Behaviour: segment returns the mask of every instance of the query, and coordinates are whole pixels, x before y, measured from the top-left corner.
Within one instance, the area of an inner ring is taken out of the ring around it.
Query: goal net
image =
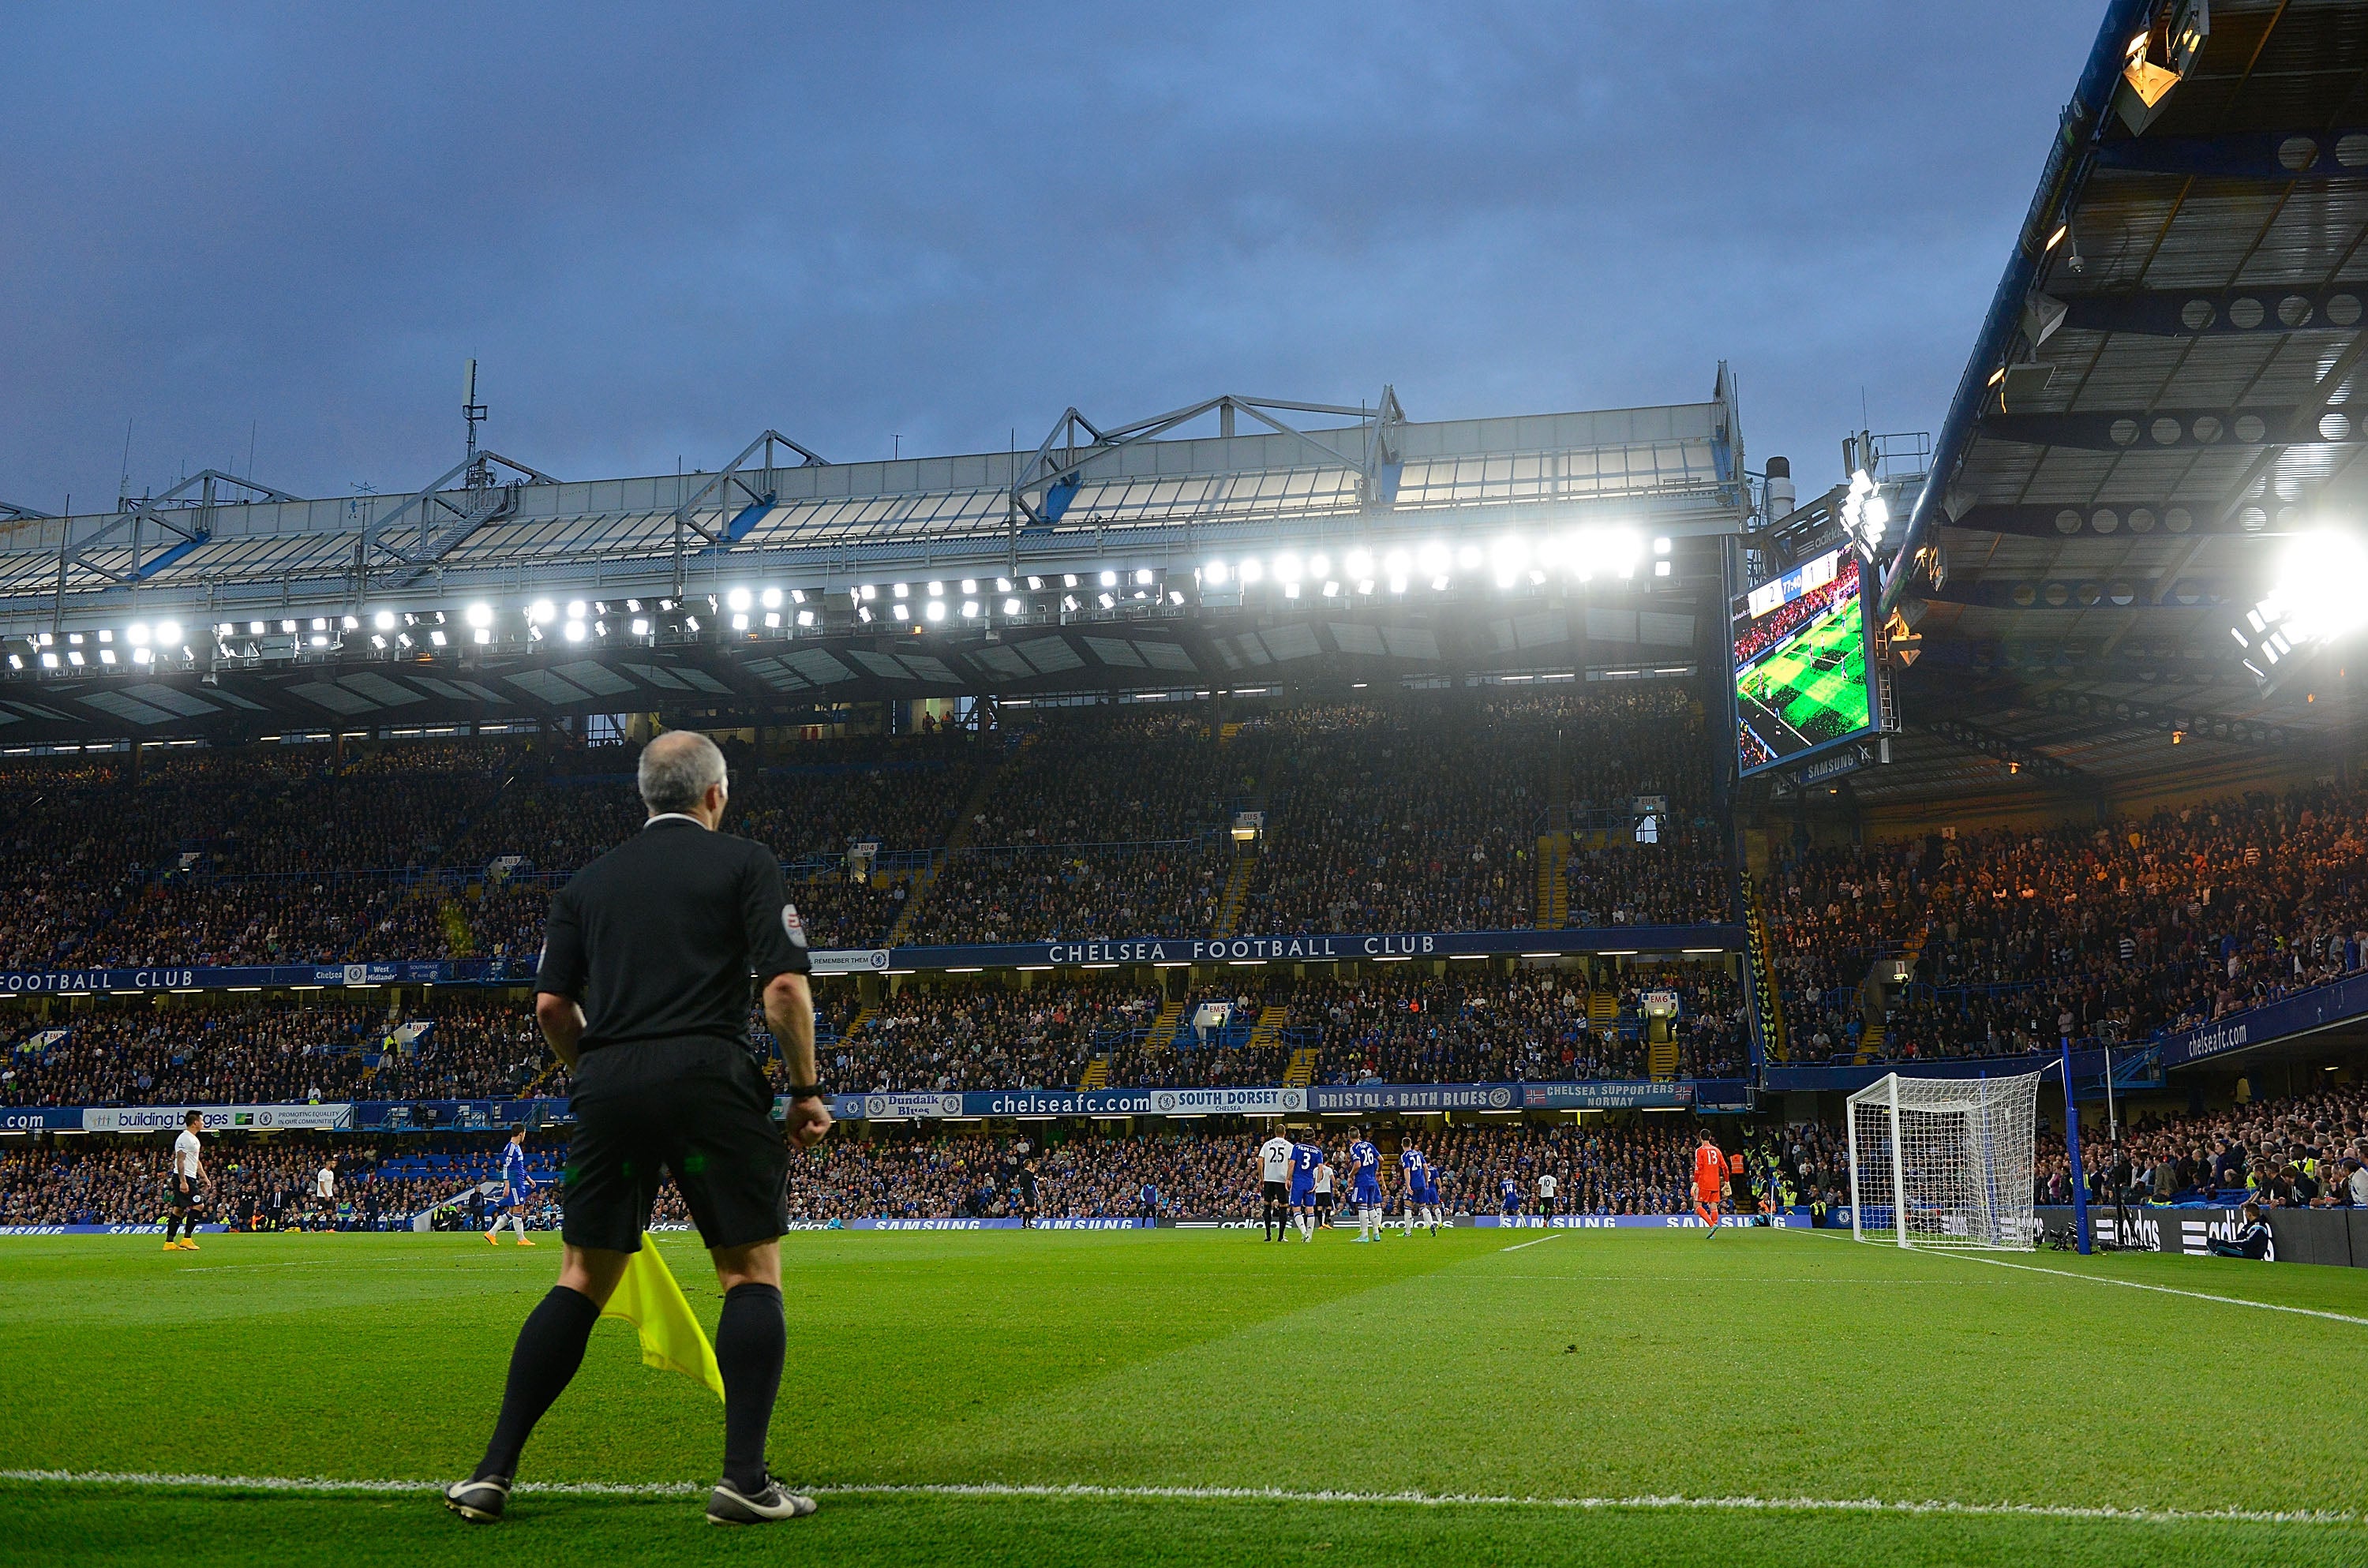
[[[1908,1078],[1893,1074],[1851,1096],[1847,1105],[1853,1236],[1860,1240],[1895,1241],[1903,1247],[2032,1250],[2038,1238],[2033,1206],[2035,1108],[2040,1075],[1970,1080]]]

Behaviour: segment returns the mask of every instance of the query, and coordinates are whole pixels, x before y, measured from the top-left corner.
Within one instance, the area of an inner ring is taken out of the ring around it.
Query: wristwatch
[[[809,1099],[826,1099],[829,1092],[822,1085],[792,1085],[786,1091],[786,1098],[791,1101]]]

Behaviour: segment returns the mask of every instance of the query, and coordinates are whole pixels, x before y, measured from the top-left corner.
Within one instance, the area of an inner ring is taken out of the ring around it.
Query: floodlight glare
[[[161,644],[170,645],[180,642],[182,636],[182,629],[178,621],[165,620],[158,622],[154,633],[156,642]]]
[[[396,618],[393,612],[387,610],[379,610],[374,617],[374,624],[377,630],[381,631],[393,630],[396,623]],[[256,622],[251,629],[259,634],[264,629],[262,623]]]
[[[2368,550],[2353,533],[2324,528],[2294,538],[2282,556],[2276,585],[2258,611],[2265,622],[2280,623],[2277,630],[2292,643],[2336,642],[2368,622]]]
[[[1286,551],[1276,557],[1273,565],[1273,574],[1278,581],[1289,586],[1295,586],[1303,577],[1303,564],[1297,554]]]
[[[942,621],[946,615],[946,606],[942,599],[933,599],[926,607],[926,619],[932,622]]]
[[[432,630],[429,633],[430,642],[434,647],[441,648],[448,645],[447,634],[442,630]],[[317,641],[324,642],[326,639],[322,639]]]
[[[1420,548],[1417,559],[1425,574],[1436,577],[1444,574],[1449,570],[1452,558],[1450,549],[1443,541],[1428,541]]]
[[[134,622],[126,631],[127,641],[135,647],[146,646],[150,640],[150,631],[145,623]]]
[[[1114,608],[1115,601],[1113,596],[1107,592],[1099,593],[1098,601],[1100,608],[1107,610]]]
[[[966,619],[976,619],[981,613],[981,605],[976,599],[969,599],[962,602],[962,614]]]
[[[929,596],[933,597],[942,597],[944,590],[944,585],[942,581],[931,581],[927,585]]]
[[[1263,564],[1258,558],[1246,558],[1240,564],[1239,571],[1241,581],[1246,585],[1255,584],[1262,580],[1265,574]]]
[[[814,611],[808,609],[797,611],[796,623],[801,628],[812,627],[814,623]]]
[[[478,628],[472,633],[472,639],[475,644],[482,646],[490,644],[493,640],[492,631],[487,628]],[[325,639],[321,640],[325,643]]]
[[[580,642],[586,638],[586,627],[583,621],[576,619],[571,619],[564,623],[564,640],[571,642]]]
[[[1324,597],[1330,598],[1338,597],[1340,587],[1339,582],[1333,580],[1327,580],[1324,582],[1322,590]]]
[[[1134,583],[1139,586],[1149,586],[1155,582],[1155,573],[1150,569],[1145,568],[1135,571]]]
[[[744,613],[733,615],[731,619],[732,629],[737,631],[746,631],[749,626],[749,619],[747,615]]]
[[[1483,563],[1483,553],[1478,546],[1467,543],[1459,548],[1456,557],[1456,563],[1459,569],[1465,571],[1476,571]]]
[[[910,613],[907,606],[900,603],[892,606],[892,612],[894,619],[900,622],[909,620]]]
[[[726,593],[726,604],[733,611],[746,611],[750,607],[753,597],[746,587],[734,587]],[[578,612],[579,607],[571,604],[571,613]]]
[[[1318,551],[1309,557],[1306,565],[1308,575],[1322,579],[1330,575],[1333,565],[1327,553]]]
[[[488,603],[479,602],[468,606],[465,614],[466,622],[472,628],[483,629],[492,626],[494,611]]]
[[[1654,552],[1657,555],[1668,555],[1672,548],[1672,540],[1668,537],[1656,537],[1653,542]]]
[[[1227,566],[1222,560],[1209,562],[1202,569],[1202,579],[1210,585],[1221,585],[1227,581]]]
[[[1412,569],[1413,560],[1408,551],[1401,549],[1390,551],[1383,559],[1383,567],[1387,575],[1395,579],[1403,579]],[[1352,559],[1351,571],[1356,569]]]
[[[1119,579],[1117,572],[1113,570],[1105,570],[1099,575],[1099,585],[1106,588],[1117,586]]]
[[[901,600],[909,598],[909,584],[899,582],[893,585],[893,594],[894,598]]]
[[[527,608],[527,618],[530,624],[536,626],[547,625],[556,619],[556,609],[551,600],[539,598]]]

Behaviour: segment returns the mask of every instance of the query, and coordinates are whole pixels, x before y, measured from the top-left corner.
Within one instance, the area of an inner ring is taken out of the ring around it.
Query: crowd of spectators
[[[2237,1104],[2230,1108],[2196,1114],[2139,1113],[2123,1128],[2118,1143],[2086,1116],[2083,1174],[2092,1204],[2258,1201],[2263,1208],[2368,1206],[2368,1092],[2349,1085],[2302,1095]],[[2074,1197],[2068,1153],[2049,1139],[2038,1161],[2036,1201],[2068,1204]]]
[[[1883,1058],[2013,1054],[2052,1049],[2062,1037],[2120,1042],[2203,1024],[2361,970],[2368,934],[2368,790],[2325,784],[2283,796],[2259,794],[2089,826],[1929,837],[1805,851],[1763,885],[1775,965],[1793,1035],[1816,1052],[1858,1045],[1861,983],[1878,957],[1913,956],[1914,982],[1887,997]]]
[[[511,1096],[527,1091],[564,1095],[566,1075],[552,1060],[524,1002],[450,992],[391,1016],[385,1006],[234,995],[101,997],[59,1022],[21,1025],[0,1051],[0,1102],[12,1105],[290,1104],[359,1099],[404,1100]]]
[[[1156,994],[1121,982],[1081,982],[1021,989],[992,984],[909,985],[880,1005],[860,1030],[822,1053],[825,1074],[843,1088],[866,1092],[1076,1087],[1086,1062],[1108,1042],[1147,1028],[1160,1007]]]

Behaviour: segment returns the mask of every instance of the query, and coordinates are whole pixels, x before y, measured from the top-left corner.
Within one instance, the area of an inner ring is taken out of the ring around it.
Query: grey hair
[[[642,751],[637,772],[638,790],[651,813],[690,812],[700,804],[708,787],[727,784],[726,760],[714,743],[704,735],[691,731],[672,731],[655,739]]]

